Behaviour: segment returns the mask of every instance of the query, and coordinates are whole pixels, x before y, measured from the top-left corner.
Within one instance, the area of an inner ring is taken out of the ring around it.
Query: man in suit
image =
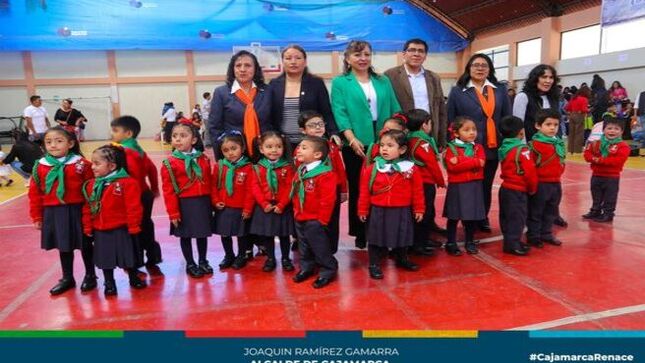
[[[438,74],[423,68],[423,64],[427,57],[427,43],[421,39],[406,40],[402,53],[404,64],[387,70],[384,74],[390,79],[397,98],[401,107],[404,112],[413,109],[423,109],[431,114],[432,122],[432,135],[438,142],[440,146],[446,146],[447,120],[446,106],[441,85],[441,80]]]

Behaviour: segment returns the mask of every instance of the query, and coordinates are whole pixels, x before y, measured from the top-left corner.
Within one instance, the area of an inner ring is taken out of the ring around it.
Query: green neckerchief
[[[412,139],[413,138],[418,138],[425,141],[429,143],[436,155],[440,154],[435,140],[433,137],[421,130],[417,130],[408,134],[408,140]]]
[[[144,151],[141,147],[138,142],[135,138],[129,138],[124,140],[119,144],[125,148],[127,148],[132,149],[138,152],[140,156],[143,156],[145,152]]]
[[[525,145],[522,140],[514,137],[510,137],[508,138],[504,138],[502,142],[502,144],[499,148],[498,151],[499,161],[503,161],[508,153],[515,148],[520,146]]]
[[[379,168],[383,168],[390,163],[392,170],[398,172],[402,171],[397,163],[403,160],[399,158],[392,160],[385,160],[382,156],[377,156],[374,160],[375,165],[373,167],[370,178],[369,183],[369,189],[371,193],[372,187],[377,174]]]
[[[219,160],[218,165],[218,189],[221,189],[223,168],[225,166],[227,167],[227,171],[225,177],[225,186],[228,196],[233,196],[233,183],[235,171],[236,169],[244,166],[250,163],[248,158],[246,156],[242,156],[235,164],[231,163],[227,159],[223,158]]]
[[[95,215],[100,212],[101,206],[101,200],[104,189],[107,184],[112,182],[117,179],[129,177],[129,176],[125,169],[122,168],[112,174],[109,174],[103,177],[96,177],[93,185],[91,195],[88,196],[86,190],[86,184],[90,181],[86,181],[82,189],[85,198],[90,206],[91,215]]]
[[[600,143],[600,150],[602,157],[607,157],[609,154],[609,148],[612,144],[613,145],[617,144],[623,141],[621,136],[620,138],[620,136],[613,139],[607,139],[604,134],[601,136]]]
[[[467,142],[458,143],[455,141],[448,143],[452,146],[464,149],[464,155],[468,157],[472,157],[475,156],[474,148],[474,144],[472,143],[465,143]],[[459,156],[456,153],[455,156]]]
[[[532,140],[544,143],[552,144],[555,148],[556,153],[560,159],[560,163],[563,164],[566,157],[566,151],[564,143],[562,139],[558,137],[549,137],[543,134],[543,133],[539,131],[532,136]]]
[[[64,168],[67,162],[72,158],[77,155],[69,152],[61,162],[58,159],[47,153],[44,158],[52,167],[46,175],[45,184],[45,193],[48,194],[51,192],[54,183],[58,180],[58,183],[56,191],[56,195],[59,201],[64,204],[65,185],[64,180]]]
[[[266,169],[266,177],[268,185],[272,193],[275,194],[278,192],[278,179],[275,170],[276,169],[283,167],[289,164],[285,159],[281,158],[274,162],[272,162],[266,158],[261,158],[257,163],[262,166]]]
[[[202,181],[202,169],[196,160],[202,155],[202,151],[196,151],[192,153],[187,154],[175,149],[172,153],[173,157],[180,159],[184,161],[185,169],[186,174],[190,181],[196,177]]]
[[[298,168],[297,175],[292,184],[292,188],[290,194],[290,198],[292,198],[297,188],[298,198],[299,196],[300,207],[303,208],[305,200],[305,191],[304,180],[307,179],[313,178],[319,175],[332,171],[332,167],[327,160],[322,162],[311,170],[306,171],[303,176],[303,169],[304,171],[307,165],[303,164]]]

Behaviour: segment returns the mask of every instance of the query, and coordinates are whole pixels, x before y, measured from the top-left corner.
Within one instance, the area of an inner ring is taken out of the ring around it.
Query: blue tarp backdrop
[[[233,46],[245,46],[252,42],[281,46],[296,42],[311,51],[343,50],[349,40],[361,39],[370,41],[376,51],[399,51],[406,39],[418,37],[427,41],[431,52],[459,51],[467,45],[467,41],[421,10],[404,1],[368,1],[316,0],[306,1],[214,0],[11,0],[0,0],[0,50],[7,51],[139,49],[211,50],[230,51]]]

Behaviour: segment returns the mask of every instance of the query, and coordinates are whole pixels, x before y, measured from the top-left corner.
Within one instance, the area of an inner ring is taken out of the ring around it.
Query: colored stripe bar
[[[478,331],[474,330],[367,330],[362,332],[363,338],[478,338]]]
[[[532,338],[645,338],[645,331],[594,331],[563,331],[541,330],[536,331],[529,331],[529,337]]]
[[[185,331],[185,337],[188,338],[306,338],[306,331],[223,331],[199,330],[197,331]]]
[[[16,330],[14,331],[0,331],[0,338],[123,338],[125,332],[121,331],[66,331],[62,330],[50,331],[45,330],[35,331]]]

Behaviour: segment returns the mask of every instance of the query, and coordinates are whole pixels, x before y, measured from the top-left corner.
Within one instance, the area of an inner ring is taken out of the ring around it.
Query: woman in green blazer
[[[360,171],[364,161],[366,148],[371,143],[376,141],[385,121],[393,114],[400,111],[400,107],[388,77],[376,74],[371,64],[372,49],[369,43],[364,41],[351,41],[344,52],[344,73],[333,79],[331,93],[332,109],[336,124],[345,139],[342,153],[346,168],[349,187],[349,201],[348,205],[349,223],[349,235],[356,236],[356,246],[360,248],[366,248],[365,226],[357,217],[357,207]]]

